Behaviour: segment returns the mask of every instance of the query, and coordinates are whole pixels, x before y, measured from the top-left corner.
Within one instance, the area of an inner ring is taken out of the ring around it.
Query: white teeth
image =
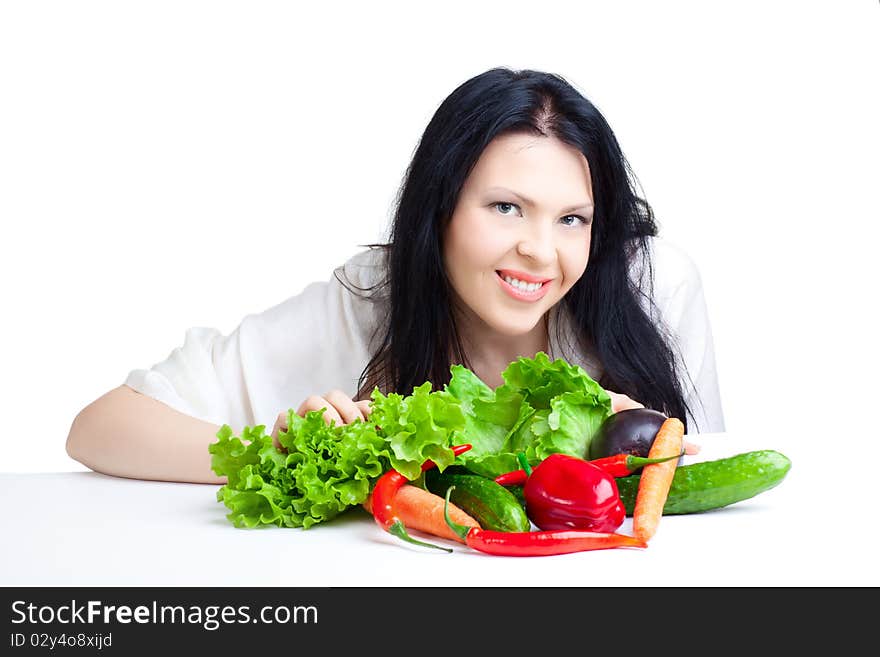
[[[520,290],[527,292],[532,292],[542,287],[542,283],[529,283],[513,278],[509,276],[504,276],[504,280],[509,284],[514,287]]]

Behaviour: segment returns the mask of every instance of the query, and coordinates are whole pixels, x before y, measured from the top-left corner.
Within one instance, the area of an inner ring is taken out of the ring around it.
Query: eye
[[[515,204],[507,202],[497,202],[493,203],[493,207],[498,208],[502,215],[507,216],[511,216],[508,210],[512,208],[517,208],[519,207]]]
[[[579,215],[567,215],[560,220],[567,226],[576,226],[577,224],[573,222],[569,223],[565,220],[571,219],[579,221],[581,225],[589,225],[592,221]]]

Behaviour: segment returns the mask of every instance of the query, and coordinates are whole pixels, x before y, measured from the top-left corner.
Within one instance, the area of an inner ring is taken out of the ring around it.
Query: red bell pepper
[[[522,453],[518,455],[521,463],[528,476],[523,487],[527,515],[536,526],[543,530],[583,529],[598,532],[612,532],[621,526],[625,517],[625,510],[614,477],[599,467],[583,459],[560,453],[555,453],[548,456],[532,470]]]

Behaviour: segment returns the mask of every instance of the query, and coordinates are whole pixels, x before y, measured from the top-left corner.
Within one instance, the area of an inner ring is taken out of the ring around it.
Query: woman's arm
[[[351,293],[334,275],[328,281],[311,283],[302,292],[258,314],[249,314],[228,336],[211,327],[193,327],[187,330],[184,344],[172,350],[167,358],[147,369],[132,370],[121,385],[82,409],[72,424],[67,443],[68,455],[97,472],[130,478],[205,483],[225,483],[210,469],[211,457],[208,448],[224,423],[234,430],[268,424],[291,404],[318,390],[341,386],[355,391],[360,374],[370,357],[369,342],[384,309]],[[361,289],[370,287],[382,274],[380,254],[368,250],[350,259],[352,285]]]
[[[114,476],[153,480],[220,484],[225,483],[225,477],[217,477],[210,468],[211,456],[207,447],[215,441],[220,426],[186,415],[125,385],[121,385],[105,394],[81,410],[73,421],[66,444],[67,453],[72,458],[95,471]]]

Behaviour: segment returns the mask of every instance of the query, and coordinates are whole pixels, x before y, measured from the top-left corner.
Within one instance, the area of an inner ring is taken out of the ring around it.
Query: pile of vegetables
[[[229,510],[227,517],[237,527],[275,526],[309,528],[358,506],[368,509],[381,527],[402,539],[428,547],[440,547],[412,538],[406,528],[450,539],[491,554],[538,555],[617,547],[646,547],[663,514],[700,512],[749,498],[780,483],[791,464],[785,456],[767,449],[716,461],[680,466],[684,428],[679,420],[645,408],[612,413],[609,394],[581,368],[539,352],[534,359],[519,358],[502,373],[504,384],[493,390],[466,368],[453,365],[451,381],[440,391],[427,382],[408,395],[373,393],[370,418],[343,425],[325,423],[322,411],[312,411],[302,417],[289,410],[287,430],[278,434],[279,450],[263,425],[244,428],[239,438],[224,424],[210,448],[213,472],[228,479],[216,494]],[[618,532],[626,515],[633,516],[633,537]]]

